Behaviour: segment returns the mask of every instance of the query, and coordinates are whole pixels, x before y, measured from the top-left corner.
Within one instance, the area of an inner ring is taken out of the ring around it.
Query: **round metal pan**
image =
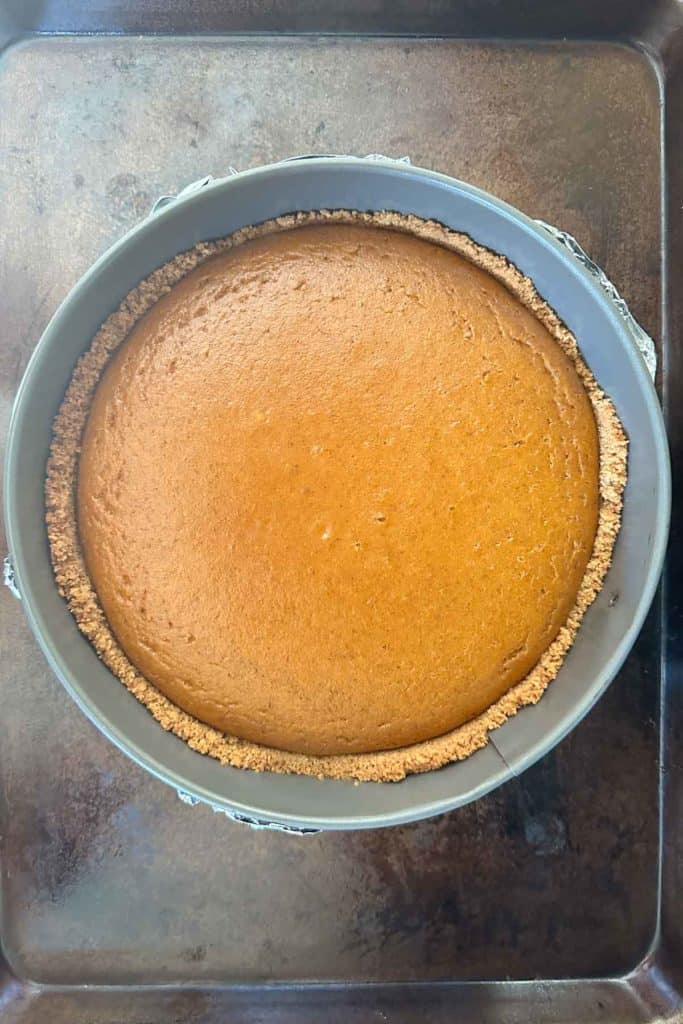
[[[663,563],[670,508],[670,474],[666,436],[655,389],[624,317],[582,263],[539,225],[498,199],[449,177],[393,161],[335,157],[286,162],[207,183],[161,205],[157,211],[118,242],[82,278],[54,316],[36,348],[18,392],[11,422],[6,465],[6,523],[16,581],[32,628],[57,676],[87,715],[114,742],[141,765],[188,796],[253,822],[297,829],[335,829],[385,826],[447,811],[481,796],[545,755],[584,716],[618,671],[637,635],[652,600]],[[236,770],[196,753],[162,728],[110,673],[78,630],[54,583],[45,532],[43,486],[52,424],[75,364],[104,320],[141,279],[180,252],[201,241],[224,236],[241,227],[290,212],[325,208],[398,211],[437,220],[507,257],[535,282],[537,289],[573,331],[593,374],[613,400],[630,439],[629,472],[621,531],[605,586],[590,610],[556,681],[537,705],[522,711],[492,735],[492,742],[465,761],[397,783],[354,783]]]

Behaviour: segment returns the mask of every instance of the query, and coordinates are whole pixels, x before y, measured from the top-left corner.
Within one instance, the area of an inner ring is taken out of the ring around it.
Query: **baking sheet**
[[[315,1019],[322,1007],[346,1020],[376,1011],[395,1021],[420,1019],[420,1008],[454,1019],[645,1020],[674,1010],[681,988],[658,984],[664,957],[637,966],[667,939],[667,972],[682,966],[675,926],[660,917],[660,743],[663,737],[661,659],[664,636],[658,604],[621,674],[593,712],[552,755],[487,799],[433,821],[380,832],[313,836],[302,843],[284,835],[253,832],[202,807],[190,808],[110,747],[71,703],[47,669],[9,591],[2,600],[2,643],[0,747],[2,786],[3,948],[11,969],[3,994],[8,1019],[122,1020],[193,1019]],[[645,53],[606,41],[514,42],[372,38],[96,38],[38,38],[6,52],[0,63],[0,188],[13,199],[2,212],[0,367],[3,417],[40,330],[64,293],[101,251],[164,195],[204,174],[251,166],[302,152],[388,152],[463,178],[570,232],[608,273],[650,334],[663,338],[661,311],[672,316],[662,277],[662,133],[659,68]],[[659,346],[660,381],[666,388],[676,351]],[[296,985],[274,997],[272,984]],[[152,998],[148,985],[167,985]]]

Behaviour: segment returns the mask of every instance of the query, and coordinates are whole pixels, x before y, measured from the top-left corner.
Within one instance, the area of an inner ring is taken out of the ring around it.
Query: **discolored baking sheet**
[[[189,807],[109,745],[72,704],[44,663],[18,605],[6,590],[2,594],[0,694],[3,947],[10,968],[2,995],[7,1020],[87,1021],[368,1019],[533,1020],[648,1020],[680,1007],[680,844],[673,810],[660,847],[659,812],[674,806],[681,769],[675,742],[678,636],[669,624],[678,594],[674,573],[663,620],[659,601],[622,673],[587,719],[543,762],[487,798],[441,818],[391,830],[298,837],[249,830],[201,807]],[[231,14],[208,2],[192,6],[211,32],[283,29],[381,32],[384,36],[105,36],[107,30],[171,32],[187,28],[187,5],[131,5],[122,1],[83,10],[61,2],[36,15],[46,30],[95,31],[88,37],[32,36],[0,59],[0,192],[11,199],[0,209],[0,370],[3,430],[21,372],[41,330],[65,291],[109,244],[148,211],[155,198],[207,173],[220,174],[303,152],[384,152],[461,177],[574,234],[612,279],[660,346],[661,386],[676,390],[683,355],[674,340],[681,299],[667,280],[683,242],[662,190],[664,146],[680,154],[683,94],[677,9],[665,5],[604,7],[604,20],[577,4],[575,29],[564,19],[542,39],[513,40],[539,28],[513,19],[503,3],[449,25],[446,5],[353,6],[290,5],[243,4]],[[669,203],[682,206],[678,167],[669,157]],[[393,32],[431,32],[479,38],[388,38]],[[672,706],[664,717],[663,652]],[[680,426],[669,416],[675,466]],[[665,772],[660,772],[660,744],[667,737]],[[672,790],[665,806],[659,798],[663,779]],[[631,34],[640,46],[615,41]]]

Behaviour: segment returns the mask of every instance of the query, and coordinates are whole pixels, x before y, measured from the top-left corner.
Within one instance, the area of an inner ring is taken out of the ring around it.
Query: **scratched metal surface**
[[[334,833],[301,839],[251,831],[201,807],[188,807],[104,740],[65,695],[43,661],[18,605],[5,590],[0,597],[0,748],[4,951],[15,980],[5,989],[13,1020],[76,1020],[76,1002],[21,987],[22,978],[46,985],[211,983],[448,981],[606,977],[627,973],[646,956],[657,930],[660,653],[660,621],[656,607],[618,679],[587,719],[541,764],[475,805],[431,821],[373,833]],[[0,62],[0,192],[9,198],[0,215],[0,387],[3,437],[12,398],[28,356],[59,299],[106,246],[148,211],[154,199],[205,173],[219,174],[303,152],[409,154],[415,162],[471,181],[572,234],[607,272],[651,335],[661,338],[661,134],[658,79],[644,54],[609,43],[504,43],[394,39],[187,39],[94,37],[37,39],[7,51]],[[94,989],[79,1004],[84,1020],[157,1020],[148,997],[120,994],[108,1001]],[[220,997],[214,987],[163,1003],[173,1019],[218,1020]],[[623,1019],[637,1010],[596,985],[591,1012]],[[292,993],[273,1005],[262,995],[263,1019],[298,1019]],[[354,1020],[366,1005],[359,994],[339,1019]],[[247,1005],[234,1003],[235,1019],[252,1019]]]

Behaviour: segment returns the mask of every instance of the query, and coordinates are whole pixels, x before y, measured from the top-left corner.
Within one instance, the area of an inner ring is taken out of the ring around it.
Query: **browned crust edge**
[[[237,231],[226,239],[202,243],[159,268],[134,289],[97,332],[87,352],[79,359],[54,425],[45,486],[47,532],[56,581],[82,633],[88,638],[102,661],[149,710],[165,730],[173,732],[195,750],[236,767],[362,781],[399,781],[410,773],[425,772],[465,758],[486,744],[490,733],[526,705],[535,704],[558,673],[586,611],[599,592],[608,569],[619,528],[627,470],[627,440],[611,400],[605,396],[581,356],[574,336],[537,292],[532,282],[506,259],[438,223],[392,212],[362,213],[345,209],[288,215]],[[75,489],[81,441],[93,394],[108,359],[143,314],[184,276],[209,257],[256,237],[318,222],[360,223],[410,233],[455,251],[497,278],[541,321],[572,360],[590,398],[598,427],[600,466],[600,506],[594,546],[574,606],[564,626],[530,673],[477,718],[439,737],[394,750],[374,753],[316,756],[293,753],[242,740],[216,730],[177,707],[134,668],[118,644],[108,624],[86,570],[78,534]]]

